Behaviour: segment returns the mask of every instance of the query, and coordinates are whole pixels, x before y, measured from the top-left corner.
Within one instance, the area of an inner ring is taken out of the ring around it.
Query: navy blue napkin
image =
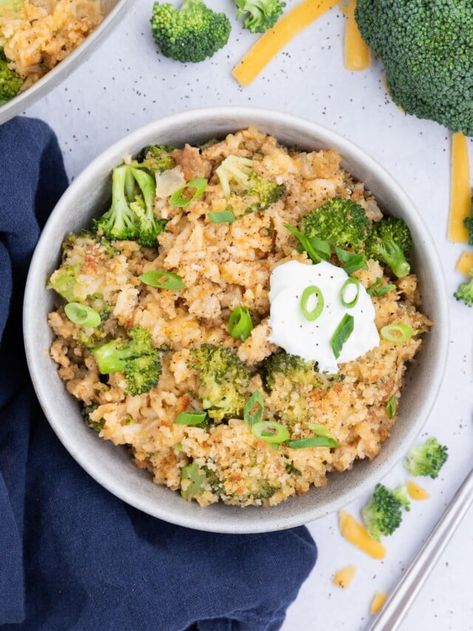
[[[264,535],[218,535],[188,530],[159,521],[126,505],[99,486],[75,462],[57,440],[40,410],[30,383],[24,357],[21,327],[21,304],[28,264],[46,217],[67,185],[61,153],[53,132],[41,121],[19,118],[0,126],[0,545],[0,625],[2,629],[105,631],[179,631],[191,628],[203,631],[274,631],[282,625],[286,610],[316,562],[316,546],[305,527]]]

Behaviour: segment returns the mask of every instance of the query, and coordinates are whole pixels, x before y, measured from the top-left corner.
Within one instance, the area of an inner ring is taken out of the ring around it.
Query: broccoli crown
[[[432,437],[422,444],[414,447],[410,450],[406,458],[406,467],[411,474],[415,476],[428,476],[435,479],[448,458],[448,448],[440,444],[437,439]]]
[[[297,356],[289,354],[283,351],[279,351],[265,359],[262,368],[264,379],[264,385],[270,391],[277,385],[278,377],[282,375],[293,383],[301,385],[314,385],[319,383],[320,376],[315,371],[315,362],[305,360]]]
[[[283,11],[285,3],[278,0],[236,0],[236,4],[238,9],[237,14],[237,18],[243,18],[244,22],[244,27],[254,33],[263,33],[276,23]]]
[[[220,420],[225,417],[240,417],[244,407],[250,379],[250,373],[247,367],[231,349],[218,347],[210,344],[206,344],[191,350],[190,365],[199,373],[199,389],[198,393],[210,418]]]
[[[174,150],[174,147],[167,145],[154,145],[148,147],[143,150],[141,160],[136,161],[137,166],[148,170],[152,172],[162,172],[173,168],[175,164],[174,159],[171,154]]]
[[[396,488],[393,492],[394,496],[398,499],[401,504],[406,511],[409,511],[411,506],[410,498],[406,483]]]
[[[151,22],[152,33],[157,46],[164,55],[181,62],[200,62],[213,55],[227,43],[231,28],[228,18],[222,13],[215,12],[206,6],[202,0],[185,0],[179,9],[168,3],[162,4],[158,3],[154,4]]]
[[[303,218],[301,226],[302,231],[308,238],[317,238],[329,242],[332,246],[341,248],[350,247],[357,251],[361,250],[369,231],[369,221],[362,206],[350,200],[334,196],[319,208],[312,211]]]
[[[10,68],[1,48],[0,49],[0,105],[4,104],[16,96],[20,91],[24,81],[14,70]]]
[[[466,306],[473,307],[473,270],[470,270],[471,278],[466,282],[461,283],[458,288],[454,295],[457,300],[463,302]]]
[[[113,170],[112,177],[112,204],[109,210],[98,219],[94,220],[93,227],[98,235],[110,240],[133,240],[145,247],[157,247],[157,238],[165,226],[165,221],[157,218],[154,212],[154,203],[156,188],[154,177],[143,170],[125,165],[121,165]]]
[[[117,372],[123,372],[127,382],[127,393],[133,396],[145,393],[157,385],[161,372],[161,359],[160,352],[153,345],[150,332],[140,326],[136,326],[128,331],[128,339],[116,339],[94,349],[93,355],[101,374],[109,374]]]
[[[278,184],[259,175],[253,174],[249,177],[248,189],[246,193],[247,202],[246,213],[257,212],[265,210],[278,201],[286,194],[286,188],[284,184]]]
[[[432,119],[454,131],[461,131],[469,136],[473,135],[473,5],[471,0],[395,0],[358,0],[356,15],[361,34],[374,53],[384,64],[389,91],[394,101],[404,110],[421,118]]]
[[[412,246],[412,241],[408,226],[402,219],[394,218],[385,218],[378,222],[372,227],[365,245],[365,250],[368,257],[375,259],[387,265],[396,276],[400,278],[409,274],[410,270],[410,265],[406,258]]]
[[[402,511],[404,504],[395,492],[390,490],[382,484],[377,484],[370,500],[366,506],[362,509],[362,516],[369,535],[378,542],[382,536],[390,536],[400,526],[402,519]]]

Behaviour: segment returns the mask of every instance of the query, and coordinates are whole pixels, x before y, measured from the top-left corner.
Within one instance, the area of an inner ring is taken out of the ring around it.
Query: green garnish
[[[298,240],[302,250],[306,252],[310,258],[314,263],[318,263],[329,258],[331,250],[328,242],[315,238],[309,238],[302,232],[293,226],[284,223],[284,227]]]
[[[251,396],[248,400],[244,408],[244,419],[251,427],[257,423],[261,422],[264,412],[264,398],[262,393],[257,389]]]
[[[305,319],[311,322],[316,320],[322,313],[324,306],[324,300],[322,292],[318,287],[312,285],[305,288],[300,299],[300,307]],[[315,305],[311,308],[309,308],[309,301],[313,302],[312,298],[315,298]]]
[[[340,291],[340,300],[343,306],[347,308],[353,308],[357,304],[359,296],[360,288],[360,282],[357,278],[349,277],[344,283]],[[356,292],[353,298],[349,301],[347,294],[349,294],[352,287],[355,287]]]
[[[73,302],[66,304],[64,309],[67,317],[72,322],[80,326],[95,328],[101,324],[101,318],[99,313],[93,309],[85,305],[78,303]]]
[[[367,293],[371,296],[376,297],[382,297],[388,293],[392,291],[396,290],[396,285],[391,283],[384,285],[381,278],[377,278],[374,284],[367,289]]]
[[[383,327],[380,332],[382,337],[386,340],[392,343],[397,344],[401,344],[408,341],[413,335],[414,331],[409,325],[402,323],[399,324],[387,325]]]
[[[392,395],[389,399],[386,405],[386,412],[389,418],[391,419],[395,416],[397,409],[398,402],[396,396]]]
[[[340,356],[342,348],[353,332],[354,328],[354,320],[353,315],[345,314],[336,329],[330,341],[332,350],[334,354],[335,358],[338,358]]]
[[[262,439],[271,444],[280,444],[289,439],[289,430],[283,425],[275,421],[260,421],[251,426],[252,432],[257,438]]]
[[[355,253],[336,247],[336,254],[343,268],[346,272],[349,275],[358,270],[363,269],[368,269],[367,261],[366,257],[364,253]]]
[[[230,210],[227,210],[219,212],[209,212],[208,215],[209,221],[216,224],[225,223],[232,223],[236,220],[234,213]]]
[[[253,326],[251,315],[248,309],[244,307],[237,307],[232,312],[228,321],[227,328],[228,333],[235,339],[239,339],[243,341],[248,338],[251,333]]]
[[[204,411],[200,411],[192,410],[190,411],[182,412],[177,415],[175,419],[174,423],[180,425],[194,426],[203,424],[207,417],[207,413]]]
[[[182,277],[174,273],[161,270],[153,270],[146,272],[139,276],[139,280],[145,284],[156,288],[172,290],[179,290],[186,287]]]
[[[186,488],[181,490],[181,496],[185,499],[189,499],[201,495],[204,491],[203,485],[206,481],[206,477],[197,464],[194,462],[182,468],[181,480],[189,480],[190,484]]]
[[[319,447],[323,447],[334,448],[339,446],[338,442],[334,438],[330,437],[322,436],[312,436],[304,439],[288,440],[286,443],[287,446],[293,449],[308,448]]]
[[[194,178],[185,185],[174,192],[170,199],[170,205],[174,207],[186,207],[191,203],[199,199],[205,191],[208,183],[207,179],[203,178]]]

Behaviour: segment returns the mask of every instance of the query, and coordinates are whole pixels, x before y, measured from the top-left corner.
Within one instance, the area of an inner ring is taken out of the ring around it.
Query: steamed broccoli
[[[22,78],[12,69],[10,68],[1,48],[0,49],[0,106],[15,97],[19,93],[24,82]]]
[[[205,344],[197,348],[191,350],[190,367],[195,369],[199,376],[199,385],[198,394],[203,403],[203,408],[207,411],[210,418],[220,420],[226,417],[240,417],[246,401],[246,395],[250,378],[250,373],[247,367],[231,349],[217,347],[210,344]]]
[[[247,158],[231,155],[226,158],[215,171],[219,179],[224,193],[228,198],[228,207],[237,217],[246,214],[265,210],[284,196],[287,188],[282,184],[278,184],[255,173],[253,160]]]
[[[408,452],[405,463],[407,469],[413,476],[428,476],[435,479],[448,458],[448,448],[440,444],[436,438],[430,438],[423,444],[414,447]]]
[[[162,172],[173,168],[175,164],[174,159],[171,154],[174,150],[174,147],[167,145],[153,145],[144,149],[141,153],[141,158],[137,160],[133,163],[133,166],[146,169],[152,172]]]
[[[164,230],[165,222],[157,218],[154,213],[154,201],[156,190],[156,185],[153,176],[140,169],[125,165],[121,165],[113,170],[112,177],[112,204],[110,209],[98,219],[94,220],[93,227],[99,237],[104,237],[110,240],[133,240],[145,247],[156,247],[158,235]]]
[[[301,225],[301,230],[308,238],[317,238],[329,242],[332,246],[341,248],[350,247],[356,251],[360,251],[368,234],[369,226],[369,221],[362,206],[348,199],[334,197],[326,202],[319,208],[312,211],[303,218]]]
[[[133,396],[140,395],[147,392],[157,385],[161,372],[161,359],[159,350],[154,347],[149,331],[140,326],[135,326],[128,331],[128,339],[116,339],[94,349],[93,355],[100,373],[107,374],[118,372],[124,372],[127,384],[127,393]]]
[[[387,265],[395,275],[400,278],[410,274],[410,265],[406,258],[412,247],[412,239],[407,225],[402,219],[394,218],[386,218],[374,224],[365,245],[365,250],[368,257],[375,259]]]
[[[466,306],[473,307],[473,269],[469,271],[471,276],[469,280],[460,284],[457,290],[454,294],[454,297],[459,301],[463,302]]]
[[[222,13],[217,13],[206,6],[202,0],[185,0],[179,9],[168,3],[162,4],[155,2],[151,22],[153,37],[160,51],[166,56],[181,62],[200,62],[213,55],[227,43],[231,28],[228,18]]]
[[[237,14],[237,18],[243,18],[245,28],[254,33],[263,33],[274,25],[282,13],[286,3],[276,0],[235,0],[238,9]]]
[[[468,136],[473,136],[473,3],[469,0],[358,0],[356,15],[361,34],[374,53],[384,64],[389,92],[396,103],[405,111],[421,118],[432,119],[454,131],[461,131]]]
[[[362,509],[362,516],[369,535],[378,542],[382,536],[389,536],[398,528],[402,520],[402,508],[409,510],[410,505],[403,487],[395,491],[390,490],[382,484],[377,484],[370,500],[366,506]]]

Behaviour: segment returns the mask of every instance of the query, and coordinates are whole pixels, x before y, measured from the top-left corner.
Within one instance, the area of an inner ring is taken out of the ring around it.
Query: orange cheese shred
[[[430,494],[424,489],[411,480],[406,483],[407,490],[410,497],[413,501],[425,500],[430,498]]]
[[[386,548],[379,542],[370,537],[364,527],[348,513],[342,511],[339,514],[339,526],[341,534],[347,541],[358,548],[363,552],[375,559],[383,559],[386,555]]]
[[[341,570],[337,571],[332,580],[333,584],[334,584],[343,589],[348,588],[356,574],[356,566],[351,565],[340,569]]]
[[[377,592],[374,597],[371,604],[370,610],[371,614],[375,615],[381,610],[385,603],[389,595],[385,592]]]
[[[468,241],[468,233],[463,220],[470,215],[471,205],[471,189],[469,167],[469,163],[468,140],[463,134],[459,133],[452,134],[451,151],[451,190],[450,209],[448,237],[451,242],[464,243]]]
[[[246,86],[252,83],[259,74],[265,67],[298,33],[339,3],[339,0],[305,0],[283,15],[276,24],[259,38],[253,46],[233,70],[233,76],[241,85]]]
[[[356,0],[348,0],[348,3],[343,5],[342,8],[346,15],[344,51],[344,62],[347,69],[353,71],[360,71],[368,68],[371,64],[371,52],[369,48],[362,38],[355,18]]]
[[[463,252],[459,258],[456,265],[456,271],[465,275],[469,275],[473,268],[473,252]]]

